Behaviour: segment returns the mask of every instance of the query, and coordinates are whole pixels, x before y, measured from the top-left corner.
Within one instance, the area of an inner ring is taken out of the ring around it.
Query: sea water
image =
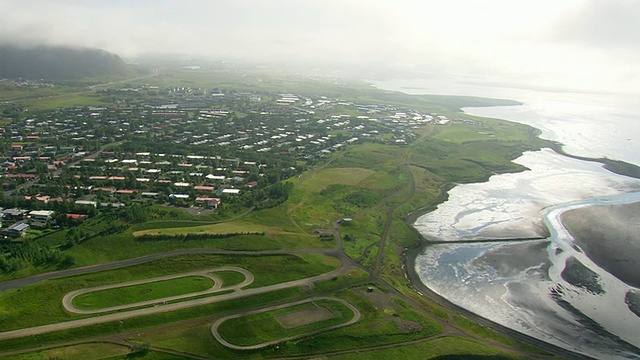
[[[560,213],[579,204],[583,206],[598,203],[603,196],[618,196],[621,202],[634,200],[640,190],[640,180],[610,173],[598,163],[573,159],[557,154],[548,148],[535,152],[527,152],[514,161],[531,169],[522,173],[496,175],[484,183],[458,185],[449,192],[449,199],[434,211],[417,219],[415,226],[426,238],[449,241],[451,243],[427,246],[414,265],[423,283],[435,292],[457,305],[502,325],[567,349],[599,358],[640,358],[640,337],[634,329],[640,329],[640,319],[625,306],[624,295],[631,288],[594,264],[572,244],[570,236],[557,219]],[[625,95],[564,93],[471,85],[454,82],[419,80],[393,80],[374,83],[377,87],[411,93],[455,94],[513,99],[525,103],[520,106],[478,108],[464,109],[467,113],[516,121],[536,127],[542,131],[541,137],[561,142],[568,153],[586,157],[607,157],[640,165],[640,126],[634,126],[636,119],[632,98]],[[559,276],[572,256],[603,285],[604,293],[594,293],[567,283]],[[546,237],[547,227],[552,232],[549,238],[522,242],[508,241],[471,244],[455,244],[460,240],[531,238]]]

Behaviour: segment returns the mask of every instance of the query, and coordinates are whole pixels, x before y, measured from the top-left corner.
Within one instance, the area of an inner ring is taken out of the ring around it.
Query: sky
[[[433,76],[458,77],[486,82],[521,84],[525,86],[587,91],[639,93],[640,86],[640,1],[632,0],[339,0],[132,0],[84,1],[57,0],[0,0],[0,43],[12,42],[28,46],[43,44],[84,46],[104,49],[128,58],[152,53],[175,54],[261,62],[338,65],[365,69],[410,70]]]

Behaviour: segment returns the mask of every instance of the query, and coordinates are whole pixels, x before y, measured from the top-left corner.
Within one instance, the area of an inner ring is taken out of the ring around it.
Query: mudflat
[[[561,215],[561,219],[566,227],[575,239],[577,245],[599,266],[626,283],[635,287],[640,287],[640,201],[639,203],[615,205],[598,205],[570,210]]]

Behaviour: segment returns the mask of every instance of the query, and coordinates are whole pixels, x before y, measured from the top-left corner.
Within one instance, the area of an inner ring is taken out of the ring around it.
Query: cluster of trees
[[[240,203],[247,207],[255,207],[256,210],[271,208],[284,203],[288,198],[293,188],[293,183],[289,182],[277,182],[267,187],[247,192],[241,195]]]
[[[153,214],[148,206],[144,206],[140,204],[136,204],[129,206],[125,207],[121,210],[119,214],[121,219],[127,222],[132,223],[143,223],[148,221],[152,219]]]
[[[266,234],[263,232],[236,232],[232,233],[217,234],[203,233],[205,234],[199,233],[178,234],[172,235],[154,235],[148,234],[140,236],[135,239],[138,241],[161,241],[165,240],[174,241],[202,240],[227,238],[244,235],[254,235],[263,236]]]
[[[30,266],[56,265],[60,268],[66,268],[72,266],[75,262],[74,258],[70,255],[64,253],[57,249],[53,249],[43,244],[29,241],[22,243],[3,243],[0,247],[1,252],[0,257],[0,271],[4,273],[11,273]]]

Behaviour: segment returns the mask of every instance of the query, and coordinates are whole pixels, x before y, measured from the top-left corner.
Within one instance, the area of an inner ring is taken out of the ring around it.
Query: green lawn
[[[88,343],[43,350],[17,355],[2,358],[8,360],[35,360],[58,359],[102,359],[113,358],[126,355],[131,352],[130,348],[126,346],[113,344],[96,342],[97,343]]]
[[[440,359],[461,360],[466,359],[473,360],[488,359],[499,360],[516,359],[519,357],[464,338],[453,336],[446,337],[424,341],[419,343],[384,349],[378,349],[367,351],[358,351],[357,354],[353,353],[341,355],[329,356],[330,359],[343,360],[352,359],[356,356],[363,359],[379,360],[396,359]]]
[[[312,331],[318,330],[347,322],[355,316],[352,310],[342,303],[334,300],[321,299],[291,306],[275,310],[267,311],[229,319],[220,324],[218,331],[222,338],[231,343],[236,345],[245,346],[255,345],[280,339],[300,335]],[[277,317],[303,311],[313,311],[327,309],[334,316],[328,319],[311,323],[306,325],[288,328],[283,326],[277,321]]]
[[[243,274],[236,271],[217,271],[212,273],[219,277],[222,281],[222,287],[228,287],[233,286],[241,283],[245,280],[245,276]]]
[[[88,316],[67,313],[62,306],[62,298],[71,291],[79,289],[175,274],[226,266],[234,266],[246,269],[254,274],[256,280],[248,287],[259,287],[322,274],[335,269],[340,264],[336,258],[315,254],[295,255],[241,256],[228,256],[200,254],[176,256],[160,259],[133,266],[102,272],[44,281],[32,285],[0,292],[0,329],[10,330],[77,319]]]
[[[204,276],[188,276],[184,277],[157,281],[134,285],[94,291],[82,294],[74,297],[72,303],[76,308],[84,310],[91,310],[102,309],[116,306],[132,304],[147,301],[182,295],[204,291],[213,287],[215,283],[212,279]]]

